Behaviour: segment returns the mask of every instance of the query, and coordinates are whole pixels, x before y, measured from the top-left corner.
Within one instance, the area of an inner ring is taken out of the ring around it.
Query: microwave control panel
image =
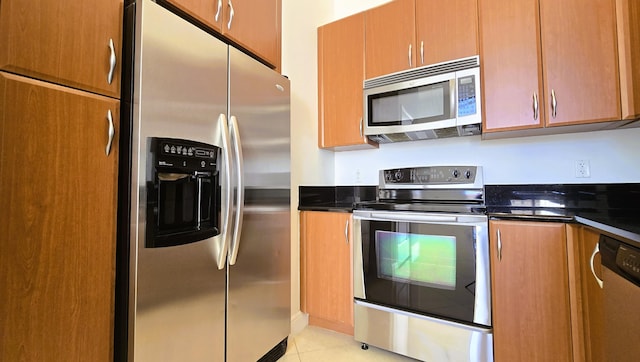
[[[467,76],[460,77],[457,79],[458,85],[457,84],[458,92],[458,117],[467,116],[476,114],[477,110],[476,103],[476,77],[473,75],[469,75]]]

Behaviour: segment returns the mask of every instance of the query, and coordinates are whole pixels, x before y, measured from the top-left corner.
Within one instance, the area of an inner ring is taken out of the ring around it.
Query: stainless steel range
[[[436,166],[381,170],[377,201],[357,204],[354,214],[354,283],[355,339],[363,343],[363,349],[371,345],[425,361],[493,361],[488,236],[488,224],[484,199],[484,186],[481,166]]]

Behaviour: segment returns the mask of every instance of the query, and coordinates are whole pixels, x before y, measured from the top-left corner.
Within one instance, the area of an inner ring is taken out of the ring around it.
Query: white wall
[[[390,0],[352,0],[348,1],[338,0],[329,1],[305,0],[282,0],[282,73],[290,78],[291,83],[292,185],[292,224],[291,256],[292,282],[292,329],[294,333],[305,326],[305,316],[300,314],[299,283],[299,220],[297,210],[299,185],[335,185],[334,152],[318,149],[317,144],[318,135],[317,121],[318,117],[317,96],[317,27],[346,16],[383,3]]]
[[[378,181],[378,170],[388,168],[433,165],[453,165],[466,164],[483,166],[485,183],[499,184],[568,183],[593,183],[640,182],[640,129],[628,129],[559,135],[527,137],[497,140],[483,140],[478,136],[379,145],[379,149],[374,150],[343,152],[335,153],[335,185],[376,185]],[[588,160],[591,174],[590,178],[577,178],[575,174],[575,164],[577,160]]]

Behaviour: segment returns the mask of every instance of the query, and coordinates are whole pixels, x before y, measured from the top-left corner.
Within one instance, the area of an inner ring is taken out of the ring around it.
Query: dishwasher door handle
[[[593,275],[600,288],[603,288],[603,280],[598,277],[595,272],[594,265],[594,261],[596,254],[600,253],[599,244],[600,243],[596,243],[595,247],[590,258],[590,268]]]

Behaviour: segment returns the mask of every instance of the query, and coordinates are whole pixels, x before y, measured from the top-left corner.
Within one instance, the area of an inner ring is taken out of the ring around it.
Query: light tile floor
[[[366,350],[361,350],[361,343],[354,340],[353,336],[343,334],[313,326],[307,326],[304,330],[297,334],[291,335],[288,342],[288,346],[286,354],[278,362],[325,362],[329,361],[334,362],[414,362],[417,360],[371,346]]]

